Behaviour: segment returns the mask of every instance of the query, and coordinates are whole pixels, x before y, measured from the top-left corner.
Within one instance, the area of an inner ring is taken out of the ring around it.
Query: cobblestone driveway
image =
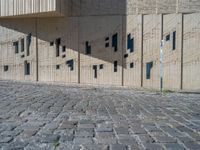
[[[149,149],[157,150],[165,149],[178,150],[189,149],[200,150],[200,95],[196,94],[185,94],[171,93],[160,95],[160,94],[116,88],[103,88],[53,85],[9,82],[5,81],[0,81],[0,148],[4,150],[10,149],[15,150],[25,149],[26,150],[104,150],[126,150]]]

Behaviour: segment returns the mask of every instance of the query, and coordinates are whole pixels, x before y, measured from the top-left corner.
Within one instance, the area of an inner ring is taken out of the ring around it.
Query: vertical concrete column
[[[81,73],[80,68],[81,70],[80,65],[81,65],[80,62],[80,17],[78,17],[78,84],[82,83],[81,82],[80,79],[80,71]]]
[[[164,70],[163,66],[164,68],[163,63],[163,44],[165,44],[161,41],[163,40],[163,28],[164,16],[165,15],[161,14],[161,35],[160,42],[162,42],[161,44],[162,44],[160,48],[160,89],[162,93],[163,87],[163,76],[164,74],[163,75]]]
[[[126,51],[126,45],[125,47],[126,37],[126,15],[122,15],[122,32],[121,30],[122,34],[121,37],[122,35],[121,39],[122,37],[121,41],[122,47],[121,53],[122,51],[121,57],[122,55],[121,59],[122,73],[121,85],[124,86],[124,51]]]
[[[39,66],[38,53],[38,18],[35,18],[35,28],[36,42],[36,81],[40,80],[39,79]]]
[[[143,39],[144,25],[144,16],[145,15],[141,14],[141,87],[143,87],[143,43],[144,37]]]
[[[183,53],[183,49],[184,35],[184,15],[182,12],[181,17],[181,57],[180,55],[181,59],[181,68],[180,83],[180,88],[182,91],[183,87],[183,56],[184,58]]]

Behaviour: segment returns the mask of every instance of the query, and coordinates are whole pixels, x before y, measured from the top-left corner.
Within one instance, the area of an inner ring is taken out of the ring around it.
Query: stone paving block
[[[6,137],[1,135],[0,138],[0,144],[3,143],[8,143],[12,141],[13,139],[13,137]]]
[[[174,138],[170,137],[162,132],[151,132],[152,137],[155,137],[153,138],[157,141],[155,142],[162,143],[175,143],[178,141]]]
[[[147,133],[144,128],[143,128],[139,126],[132,126],[131,129],[133,132],[133,133],[138,134],[146,134]]]
[[[78,137],[82,137],[87,138],[92,137],[90,138],[94,137],[95,133],[94,135],[94,130],[88,129],[90,130],[81,129],[77,129],[79,130],[75,131],[75,136]]]
[[[118,142],[119,144],[132,145],[138,144],[137,143],[137,142],[135,138],[131,135],[119,135],[117,136]]]
[[[193,142],[194,140],[189,137],[185,136],[183,137],[178,137],[178,138],[181,142],[186,143]]]
[[[153,143],[144,143],[143,145],[145,148],[145,150],[165,150],[165,149],[161,144]]]
[[[138,134],[138,136],[141,142],[144,143],[154,143],[155,141],[150,135],[146,134]]]
[[[200,148],[200,144],[199,144],[196,142],[187,142],[189,143],[184,143],[186,147],[190,149],[191,150],[198,150]]]
[[[58,128],[63,129],[71,129],[75,128],[75,127],[77,123],[78,122],[69,121],[65,121],[63,122],[62,122],[61,126]]]
[[[79,145],[79,146],[83,144],[93,144],[93,142],[92,138],[87,138],[77,137],[75,138],[74,139],[74,143],[75,145]]]
[[[129,134],[129,128],[121,127],[117,128],[114,128],[115,132],[118,134]]]
[[[126,145],[117,144],[113,144],[111,145],[110,146],[110,150],[128,150],[128,146]]]
[[[168,143],[170,144],[165,144],[166,149],[169,150],[185,150],[185,148],[179,144],[177,143]]]

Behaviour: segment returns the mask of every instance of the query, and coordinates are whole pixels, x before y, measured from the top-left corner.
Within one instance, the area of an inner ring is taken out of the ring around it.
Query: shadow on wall
[[[108,62],[113,63],[113,57],[117,59],[119,65],[122,65],[123,56],[126,52],[126,41],[122,41],[126,35],[126,18],[121,15],[99,16],[75,17],[68,17],[46,18],[20,18],[0,19],[0,26],[22,33],[27,35],[31,33],[33,37],[36,37],[41,41],[47,42],[50,48],[50,43],[59,44],[61,46],[74,51],[80,51],[80,53],[95,58]],[[55,42],[60,38],[60,43]],[[17,39],[9,39],[11,42]],[[39,52],[41,51],[40,46],[40,41],[39,44]],[[55,58],[56,56],[56,46],[55,48]]]

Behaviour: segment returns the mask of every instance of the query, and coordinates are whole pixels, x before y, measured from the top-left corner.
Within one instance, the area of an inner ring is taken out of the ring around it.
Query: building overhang
[[[21,18],[26,17],[24,18],[39,17],[57,17],[64,16],[62,12],[62,8],[64,4],[63,3],[62,4],[63,0],[0,0],[0,18]]]

